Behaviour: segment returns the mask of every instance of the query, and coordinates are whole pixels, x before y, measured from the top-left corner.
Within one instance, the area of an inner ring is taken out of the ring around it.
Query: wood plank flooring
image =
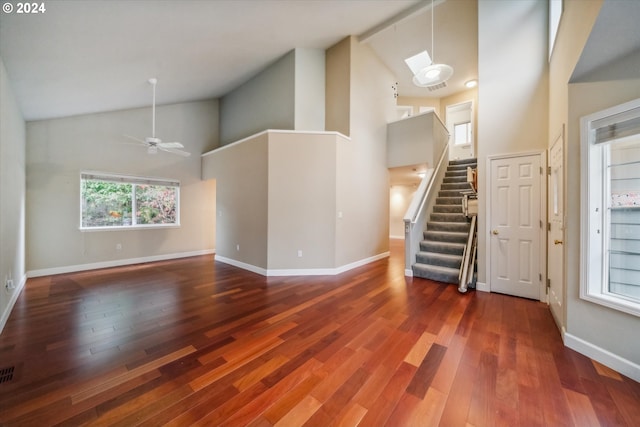
[[[13,377],[0,384],[0,426],[96,425],[133,426],[438,426],[640,426],[640,385],[633,381],[563,346],[547,306],[534,301],[473,291],[461,296],[454,286],[404,277],[401,241],[392,241],[392,256],[338,276],[267,278],[214,261],[210,256],[30,279],[0,338],[0,369],[14,367]]]

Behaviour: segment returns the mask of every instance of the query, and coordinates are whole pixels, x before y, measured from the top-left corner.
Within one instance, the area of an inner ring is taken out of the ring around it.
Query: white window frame
[[[80,224],[79,229],[84,232],[101,231],[115,231],[143,229],[174,228],[179,228],[181,224],[180,221],[180,181],[171,179],[116,174],[92,171],[81,171],[79,179],[80,188],[79,207],[79,220]],[[117,182],[124,184],[132,184],[132,225],[88,227],[82,225],[83,214],[82,183],[83,179],[90,179]],[[135,223],[137,207],[136,208],[135,186],[141,184],[176,187],[176,219],[175,223],[167,224],[139,224]]]
[[[608,185],[605,163],[607,155],[604,149],[605,144],[595,144],[596,129],[605,125],[613,124],[640,116],[640,98],[632,101],[597,112],[581,118],[581,223],[580,295],[582,299],[640,317],[640,301],[610,292],[608,288],[608,278],[609,270],[607,253],[609,238],[606,224],[608,202],[606,197]]]

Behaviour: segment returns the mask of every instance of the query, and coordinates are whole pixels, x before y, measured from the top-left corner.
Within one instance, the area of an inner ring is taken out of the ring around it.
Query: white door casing
[[[564,212],[564,140],[564,126],[549,151],[548,198],[548,219],[547,262],[548,269],[547,276],[549,282],[548,293],[548,300],[551,311],[559,328],[563,328],[563,318],[562,307],[564,300]]]
[[[542,231],[543,224],[541,220],[545,207],[541,183],[543,179],[542,168],[544,156],[540,154],[519,154],[506,157],[494,157],[489,159],[489,192],[487,202],[488,209],[489,253],[489,285],[491,292],[498,292],[516,296],[540,300],[544,294],[542,275],[543,258]]]

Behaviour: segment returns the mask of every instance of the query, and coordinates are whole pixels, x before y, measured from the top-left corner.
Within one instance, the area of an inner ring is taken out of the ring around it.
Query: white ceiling
[[[150,90],[146,79],[158,77],[158,103],[163,104],[220,97],[247,80],[273,61],[296,47],[326,49],[348,35],[360,35],[398,76],[400,95],[440,97],[463,89],[459,86],[468,79],[477,77],[477,0],[435,1],[435,60],[453,65],[455,72],[449,88],[434,92],[414,87],[403,59],[426,48],[431,54],[430,29],[430,1],[406,0],[213,0],[81,1],[45,1],[46,13],[26,15],[0,13],[0,54],[10,77],[12,86],[26,120],[34,120],[146,106],[150,104]]]

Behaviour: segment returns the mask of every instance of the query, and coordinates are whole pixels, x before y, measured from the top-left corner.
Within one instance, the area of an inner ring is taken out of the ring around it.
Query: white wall
[[[2,331],[12,308],[26,279],[25,272],[25,148],[26,140],[25,123],[13,93],[7,72],[0,57],[0,331]],[[5,282],[7,278],[11,278],[15,286],[14,290],[5,290]]]
[[[157,108],[156,134],[165,141],[180,141],[193,156],[186,158],[162,152],[150,156],[144,147],[128,143],[123,134],[144,137],[150,133],[151,109],[147,108],[86,115],[52,120],[35,121],[27,123],[26,187],[27,229],[27,270],[36,274],[77,269],[108,263],[123,263],[132,259],[169,256],[214,250],[215,237],[215,183],[200,180],[200,154],[209,148],[218,146],[217,127],[218,101],[204,101],[163,106]],[[180,204],[181,208],[181,224],[180,228],[83,232],[79,231],[80,215],[80,170],[175,179],[181,182]],[[122,250],[116,250],[116,244],[122,244]]]
[[[479,201],[478,232],[478,282],[487,284],[486,262],[487,252],[487,218],[482,213],[486,212],[487,176],[486,164],[488,156],[519,152],[543,150],[547,148],[548,98],[547,47],[547,2],[534,0],[504,1],[500,0],[481,0],[478,5],[479,25],[479,41],[478,134],[478,171]]]

